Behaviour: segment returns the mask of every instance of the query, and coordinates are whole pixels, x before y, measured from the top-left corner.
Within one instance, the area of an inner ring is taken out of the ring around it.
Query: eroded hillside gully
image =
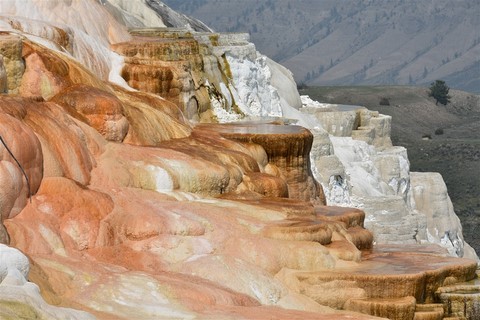
[[[432,187],[438,176],[411,179],[405,149],[390,145],[390,118],[357,106],[320,105],[303,97],[303,105],[287,70],[258,53],[244,34],[221,34],[155,26],[152,21],[141,21],[127,33],[128,20],[118,18],[129,9],[120,1],[102,2],[57,2],[48,10],[81,11],[95,26],[96,33],[84,24],[66,26],[59,17],[43,16],[40,4],[33,5],[33,17],[0,16],[0,85],[5,93],[0,96],[0,134],[28,176],[29,184],[4,145],[0,147],[0,263],[0,319],[360,319],[480,319],[480,287],[477,276],[477,255],[462,239],[461,228],[445,189]],[[163,19],[181,19],[163,7]],[[96,67],[113,63],[104,70],[88,67],[95,60]]]

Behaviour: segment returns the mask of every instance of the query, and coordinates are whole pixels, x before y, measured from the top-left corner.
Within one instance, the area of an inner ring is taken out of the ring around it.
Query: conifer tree
[[[429,96],[434,98],[436,100],[436,104],[437,106],[439,102],[444,105],[448,104],[450,101],[451,96],[448,95],[450,89],[443,80],[435,80],[435,82],[431,83],[430,89]]]

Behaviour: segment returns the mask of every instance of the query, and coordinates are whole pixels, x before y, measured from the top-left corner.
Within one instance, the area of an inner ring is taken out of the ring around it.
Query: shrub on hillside
[[[437,106],[439,102],[444,105],[448,104],[450,101],[451,96],[448,95],[450,89],[443,80],[436,80],[435,82],[431,83],[430,89],[429,96],[434,98],[436,100],[436,104]]]
[[[303,81],[302,83],[297,84],[297,90],[303,90],[308,89],[307,83],[306,85]]]
[[[390,102],[388,98],[384,97],[383,96],[380,100],[379,104],[383,106],[390,106]]]

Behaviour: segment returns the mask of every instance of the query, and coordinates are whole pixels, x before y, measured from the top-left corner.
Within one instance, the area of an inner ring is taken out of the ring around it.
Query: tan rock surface
[[[0,37],[0,55],[2,56],[4,69],[6,74],[6,79],[3,89],[10,93],[17,93],[20,86],[23,74],[25,70],[25,64],[22,58],[22,41],[20,37],[16,35],[6,34],[2,34]]]
[[[105,139],[111,141],[122,142],[128,131],[129,124],[123,113],[124,113],[122,102],[112,94],[95,88],[81,85],[76,85],[70,87],[53,97],[52,101],[61,105],[74,117],[78,118],[97,130]]]
[[[0,92],[3,93],[7,93],[8,91],[8,87],[7,80],[8,82],[7,73],[5,66],[3,56],[0,56]]]

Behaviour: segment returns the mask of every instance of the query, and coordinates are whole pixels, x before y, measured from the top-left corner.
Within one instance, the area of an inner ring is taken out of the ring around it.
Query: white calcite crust
[[[24,255],[18,250],[10,247],[6,245],[0,244],[0,284],[3,284],[5,280],[12,281],[12,279],[7,279],[12,276],[17,279],[19,283],[25,282],[25,279],[28,278],[29,268],[29,263],[28,258]]]
[[[474,250],[464,241],[462,233],[462,227],[458,216],[455,214],[452,203],[448,194],[447,189],[442,177],[439,173],[427,172],[414,172],[410,173],[412,206],[417,210],[426,216],[427,238],[427,242],[437,243],[446,248],[451,255],[472,258],[476,257]]]
[[[476,253],[463,239],[461,224],[453,209],[445,184],[439,173],[411,173],[406,149],[402,147],[392,146],[390,138],[391,118],[368,110],[362,107],[317,103],[306,96],[302,96],[303,106],[300,110],[306,114],[313,115],[321,124],[325,130],[314,130],[314,143],[311,154],[312,170],[317,180],[322,184],[328,205],[353,206],[363,209],[366,213],[365,226],[373,232],[377,244],[420,243],[432,243],[437,244],[448,250],[450,255],[478,260]]]
[[[57,319],[90,320],[96,318],[88,313],[71,309],[52,306],[45,302],[40,293],[40,289],[36,284],[27,281],[30,268],[29,260],[23,253],[16,249],[0,243],[0,306],[4,301],[7,305],[0,310],[0,317],[9,315],[9,311],[15,312],[15,310],[9,310],[8,306],[8,302],[14,302],[18,305],[23,304],[25,310],[30,310],[35,313],[36,318],[41,319]],[[13,312],[12,316],[16,315]]]

